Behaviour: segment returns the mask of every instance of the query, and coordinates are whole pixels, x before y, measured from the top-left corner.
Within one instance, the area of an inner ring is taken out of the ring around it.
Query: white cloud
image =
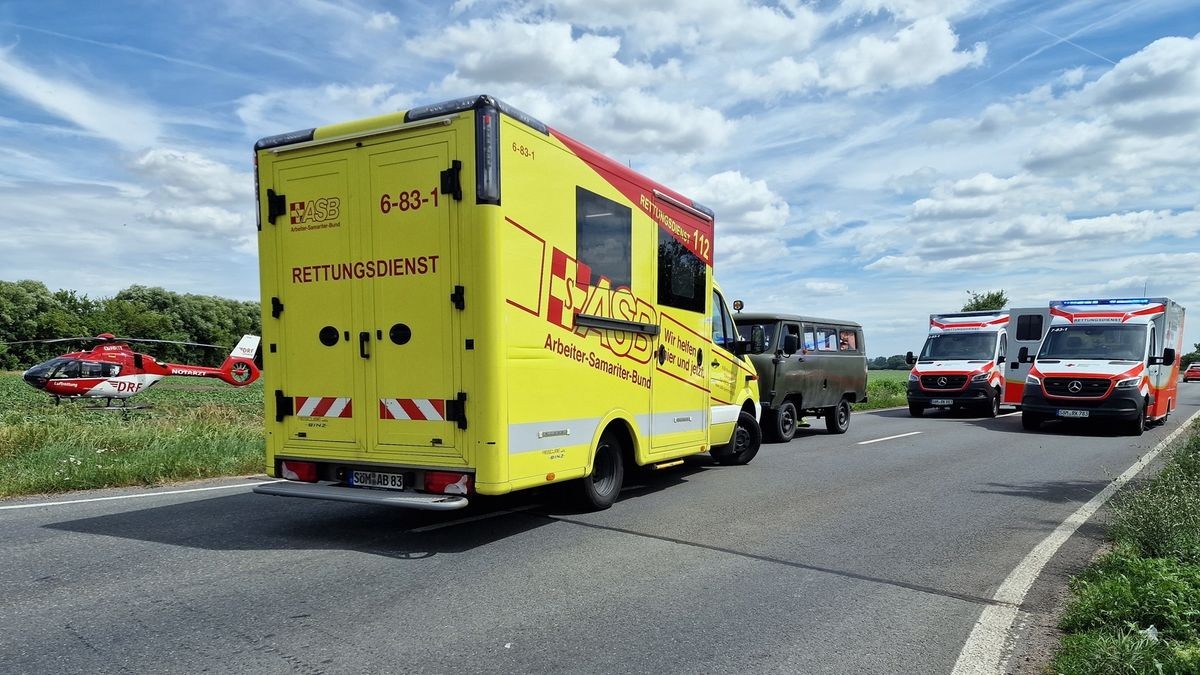
[[[236,114],[252,136],[259,137],[357,119],[410,108],[413,104],[412,96],[406,92],[397,91],[392,85],[382,84],[355,86],[331,84],[318,87],[274,90],[242,97],[238,102]]]
[[[938,16],[920,19],[901,29],[889,39],[881,39],[873,35],[864,36],[851,46],[834,54],[831,66],[822,79],[822,85],[829,89],[857,93],[868,93],[880,90],[927,85],[946,75],[968,67],[980,66],[986,56],[987,46],[978,42],[967,52],[957,50],[958,38],[948,21]]]
[[[161,126],[156,116],[149,107],[122,101],[111,90],[111,85],[96,84],[93,90],[79,84],[45,76],[19,62],[12,54],[13,48],[0,50],[0,87],[56,116],[128,149],[138,149],[154,144],[161,133]]]
[[[212,160],[197,153],[166,148],[157,148],[146,152],[135,160],[134,166],[139,172],[160,183],[171,196],[201,203],[210,201],[227,202],[253,198],[252,177],[248,172],[236,172],[226,165]]]
[[[475,19],[464,25],[454,25],[437,34],[430,34],[409,44],[413,52],[453,61],[457,79],[468,82],[509,84],[595,87],[599,89],[618,89],[643,86],[653,83],[660,70],[673,71],[673,64],[659,68],[638,61],[628,65],[616,57],[621,45],[621,38],[585,33],[575,37],[570,24],[563,22],[529,22],[506,18],[490,20]]]
[[[372,13],[366,24],[367,29],[380,32],[388,30],[395,27],[399,24],[399,19],[393,14],[387,11],[383,12]]]

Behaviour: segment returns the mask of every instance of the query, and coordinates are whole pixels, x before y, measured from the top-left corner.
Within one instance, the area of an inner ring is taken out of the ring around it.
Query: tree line
[[[90,337],[103,333],[111,333],[119,337],[164,340],[220,345],[222,350],[161,344],[133,344],[134,349],[169,361],[207,365],[219,365],[243,334],[261,335],[260,304],[255,301],[240,301],[212,296],[176,293],[162,288],[133,285],[110,297],[92,298],[72,290],[50,291],[43,282],[29,280],[0,282],[0,343],[73,337]],[[90,343],[0,345],[0,370],[21,370],[59,354],[90,349]]]

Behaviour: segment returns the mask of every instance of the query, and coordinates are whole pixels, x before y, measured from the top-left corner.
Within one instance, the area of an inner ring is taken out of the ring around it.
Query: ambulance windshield
[[[1055,326],[1051,328],[1044,341],[1038,354],[1038,359],[1098,359],[1140,361],[1145,355],[1146,328],[1142,325],[1092,325]]]
[[[945,360],[990,360],[994,358],[996,346],[996,332],[955,332],[934,334],[928,337],[920,356],[920,361]]]

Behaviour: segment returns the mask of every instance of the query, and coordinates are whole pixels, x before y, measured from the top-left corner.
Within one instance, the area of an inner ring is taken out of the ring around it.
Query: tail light
[[[447,494],[465,495],[473,493],[473,475],[455,472],[430,471],[425,473],[424,480],[424,491],[438,494]]]
[[[288,480],[307,482],[317,482],[317,463],[286,460],[281,462],[281,477]]]

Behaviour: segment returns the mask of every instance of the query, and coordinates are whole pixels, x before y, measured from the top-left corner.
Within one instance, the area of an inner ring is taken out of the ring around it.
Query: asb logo
[[[289,208],[291,224],[298,224],[310,222],[321,222],[337,219],[340,215],[340,197],[325,197],[307,201],[291,202]]]

